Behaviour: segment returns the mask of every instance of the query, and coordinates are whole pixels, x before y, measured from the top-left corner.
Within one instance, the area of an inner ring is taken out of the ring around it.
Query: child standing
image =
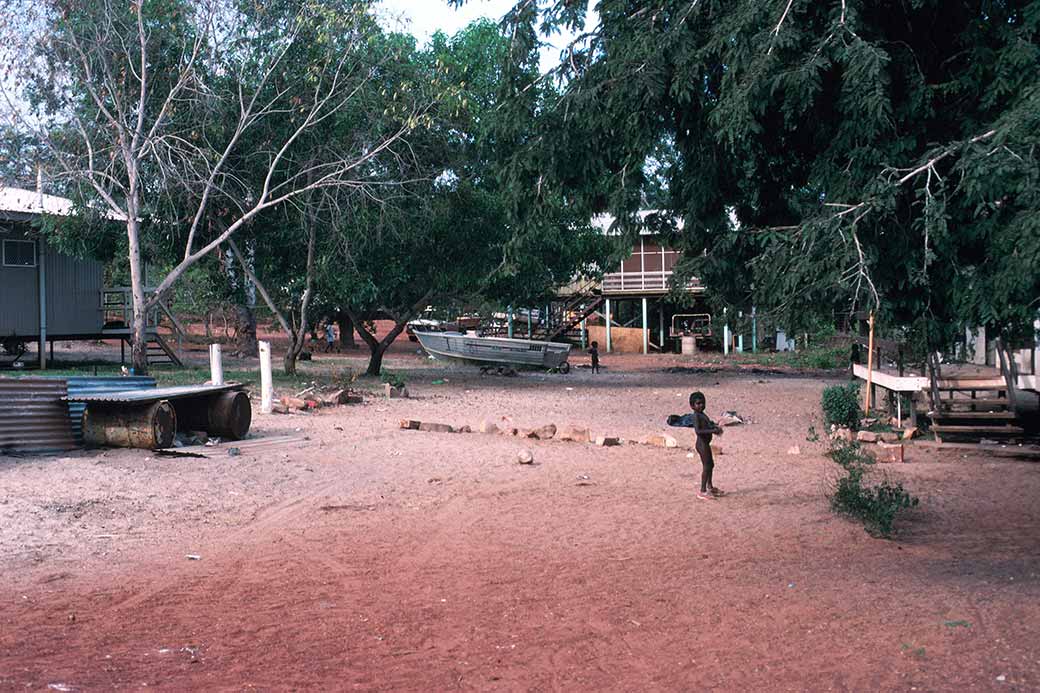
[[[338,353],[338,349],[335,344],[336,338],[336,329],[334,324],[331,320],[326,323],[325,329],[326,345],[325,352],[328,353],[334,350]]]
[[[591,363],[592,373],[595,374],[599,372],[599,357],[598,342],[592,340],[591,347],[588,351],[591,357]]]
[[[667,422],[670,426],[694,428],[696,435],[696,442],[695,447],[701,460],[702,465],[701,486],[696,498],[706,500],[713,500],[725,493],[714,486],[712,478],[714,462],[710,444],[713,434],[723,435],[723,429],[711,420],[704,412],[706,405],[706,398],[702,392],[693,392],[689,398],[689,403],[694,413],[682,416],[672,415],[668,417]]]

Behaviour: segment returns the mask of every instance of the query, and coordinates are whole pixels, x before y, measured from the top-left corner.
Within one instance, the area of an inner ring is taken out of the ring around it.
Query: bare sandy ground
[[[667,373],[678,357],[605,358],[609,370],[595,377],[581,367],[568,376],[485,377],[420,361],[403,345],[389,366],[411,372],[409,401],[367,397],[364,404],[304,415],[255,417],[255,437],[296,436],[297,442],[243,448],[239,457],[217,448],[205,458],[168,458],[144,451],[79,452],[61,457],[0,459],[0,690],[105,690],[148,687],[169,690],[845,690],[1035,690],[1040,688],[1040,503],[1040,468],[1029,463],[920,449],[908,451],[908,464],[878,467],[921,497],[921,507],[901,523],[897,541],[879,540],[829,511],[825,493],[837,469],[805,435],[817,418],[822,379],[755,373]],[[699,467],[685,451],[630,445],[615,448],[474,434],[438,434],[398,430],[399,418],[477,425],[482,418],[508,417],[515,425],[574,424],[632,439],[663,431],[666,414],[683,412],[693,389],[705,391],[711,416],[732,408],[751,420],[722,437],[715,480],[729,495],[715,502],[694,499]],[[522,446],[534,452],[535,466],[515,463]]]

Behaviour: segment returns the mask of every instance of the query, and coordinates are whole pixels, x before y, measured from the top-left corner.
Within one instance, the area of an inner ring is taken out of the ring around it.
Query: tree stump
[[[140,405],[90,404],[83,413],[83,434],[85,443],[92,446],[102,446],[153,449],[167,448],[172,446],[177,423],[176,414],[171,404],[167,400]]]

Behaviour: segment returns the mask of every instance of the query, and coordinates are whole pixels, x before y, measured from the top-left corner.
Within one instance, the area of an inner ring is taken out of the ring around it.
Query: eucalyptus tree
[[[0,82],[9,112],[23,132],[31,134],[53,157],[54,174],[76,189],[89,206],[100,207],[125,221],[133,304],[132,359],[137,370],[146,372],[147,313],[190,267],[199,262],[262,213],[290,203],[306,209],[324,190],[365,188],[368,165],[397,148],[414,125],[414,117],[399,117],[399,128],[374,140],[345,140],[337,147],[314,147],[309,135],[353,105],[375,75],[368,44],[373,30],[366,1],[344,2],[333,7],[321,2],[270,3],[285,12],[266,14],[256,4],[231,0],[142,0],[133,4],[111,0],[45,0],[7,3],[0,18],[5,40],[3,60],[16,71]],[[148,235],[167,233],[182,238],[180,257],[146,294],[141,248]],[[238,176],[229,163],[247,160],[259,175]],[[214,206],[225,223],[213,224]]]

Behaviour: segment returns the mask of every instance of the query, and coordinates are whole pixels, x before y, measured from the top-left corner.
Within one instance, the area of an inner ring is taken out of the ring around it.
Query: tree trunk
[[[341,310],[336,317],[337,322],[340,333],[340,343],[342,348],[347,349],[354,349],[358,348],[354,336],[354,327],[353,322],[348,314]]]
[[[258,350],[257,329],[255,314],[251,307],[245,304],[236,305],[237,321],[236,333],[237,337],[237,345],[236,352],[239,357],[257,357],[259,354]]]
[[[307,333],[307,314],[309,305],[313,292],[316,270],[315,254],[317,222],[313,214],[309,214],[307,219],[308,231],[308,243],[305,290],[301,299],[300,310],[300,318],[298,327],[293,336],[290,349],[285,358],[285,374],[290,375],[296,374],[296,361],[306,343]]]
[[[390,345],[380,342],[371,350],[370,359],[366,371],[366,375],[377,376],[381,375],[382,360],[387,348]]]
[[[139,222],[136,216],[136,204],[128,204],[129,213],[127,224],[132,304],[131,331],[131,364],[136,375],[144,375],[148,373],[147,347],[147,314],[144,287],[144,278],[139,239]]]

